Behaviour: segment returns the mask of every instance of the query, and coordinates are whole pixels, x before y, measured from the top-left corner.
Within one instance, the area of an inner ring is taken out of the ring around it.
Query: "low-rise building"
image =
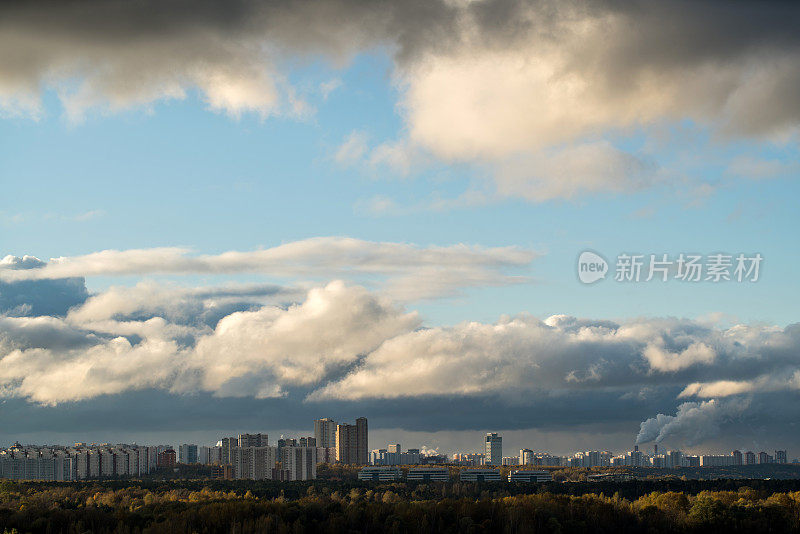
[[[407,480],[414,481],[449,481],[450,477],[448,468],[444,467],[418,467],[409,469],[407,476]]]
[[[359,471],[358,476],[358,480],[373,481],[391,481],[400,480],[402,477],[402,473],[399,468],[390,466],[366,466]]]
[[[465,469],[460,472],[460,481],[465,482],[499,482],[501,479],[501,473],[499,469],[484,468],[486,469]]]
[[[508,477],[509,482],[548,482],[552,481],[552,476],[550,472],[546,471],[524,470],[512,470]]]

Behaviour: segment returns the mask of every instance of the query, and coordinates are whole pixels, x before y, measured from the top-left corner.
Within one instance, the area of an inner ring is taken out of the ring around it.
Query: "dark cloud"
[[[73,276],[73,278],[42,280],[28,280],[7,282],[0,279],[0,314],[12,316],[64,316],[70,308],[84,303],[89,295],[83,278]]]
[[[562,67],[585,78],[609,98],[631,96],[631,86],[651,73],[718,77],[704,86],[709,94],[674,96],[688,101],[676,105],[688,113],[707,114],[733,96],[731,90],[748,86],[747,80],[732,80],[728,77],[747,76],[747,67],[722,75],[728,67],[789,57],[798,60],[800,9],[795,2],[657,1],[653,0],[572,2],[500,0],[474,2],[325,0],[321,2],[148,0],[136,2],[95,0],[63,1],[17,1],[0,4],[0,82],[9,97],[19,91],[34,92],[60,78],[84,80],[89,84],[72,105],[90,105],[93,99],[119,105],[178,95],[183,88],[199,85],[214,106],[234,112],[271,108],[276,102],[261,98],[234,110],[218,84],[224,74],[224,85],[265,70],[269,78],[276,78],[275,64],[281,57],[313,54],[342,59],[362,50],[388,45],[402,64],[421,62],[431,55],[457,54],[463,49],[506,50],[530,41],[562,48],[566,59]],[[731,111],[736,129],[756,133],[798,123],[800,114],[797,70],[790,70],[783,75],[774,70],[772,80],[751,80],[762,104],[752,116],[744,109]],[[588,27],[599,30],[586,36],[599,41],[582,43],[570,37]],[[253,87],[270,88],[263,79]]]

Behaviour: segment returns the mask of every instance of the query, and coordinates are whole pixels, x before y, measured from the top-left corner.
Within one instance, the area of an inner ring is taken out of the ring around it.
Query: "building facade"
[[[193,444],[180,444],[178,452],[178,462],[184,464],[194,464],[198,463],[198,446]]]
[[[314,420],[316,446],[324,448],[336,448],[337,422],[329,418]]]
[[[485,437],[485,465],[498,466],[502,465],[502,437],[496,433],[487,433]]]
[[[356,425],[344,424],[337,425],[336,442],[336,459],[338,463],[348,464],[365,465],[369,463],[368,446],[368,428],[367,419],[363,417],[356,419]]]

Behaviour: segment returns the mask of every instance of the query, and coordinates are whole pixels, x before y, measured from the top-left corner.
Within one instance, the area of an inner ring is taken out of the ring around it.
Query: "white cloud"
[[[247,252],[231,251],[216,255],[191,255],[190,250],[181,248],[164,248],[129,250],[108,250],[80,256],[54,258],[39,267],[24,269],[11,268],[20,260],[8,256],[0,266],[0,280],[10,280],[61,278],[75,276],[177,274],[205,273],[210,274],[259,273],[275,277],[298,279],[343,277],[363,280],[375,276],[382,278],[394,298],[426,298],[457,293],[461,288],[475,285],[498,285],[518,283],[525,280],[522,276],[506,274],[506,270],[525,269],[536,256],[532,252],[515,247],[487,248],[463,245],[422,247],[410,244],[366,241],[350,238],[328,237],[292,242],[266,249]],[[421,286],[436,288],[437,292],[424,294],[408,282],[419,281]],[[403,294],[404,289],[414,289],[413,294]]]
[[[714,350],[703,342],[698,343],[693,343],[681,352],[671,352],[664,349],[664,347],[656,344],[651,344],[646,347],[643,354],[653,369],[664,372],[678,371],[699,364],[703,365],[708,365],[713,363],[717,356]]]
[[[199,339],[192,365],[202,372],[202,388],[226,396],[270,396],[282,393],[282,387],[288,385],[309,385],[317,383],[339,367],[355,362],[359,356],[369,353],[386,340],[417,327],[420,321],[415,313],[406,313],[389,302],[377,298],[360,288],[349,288],[337,282],[310,291],[305,301],[284,311],[276,308],[263,308],[257,311],[235,313],[220,321],[213,334]]]
[[[564,413],[543,415],[547,420],[568,416],[575,402],[609,402],[621,410],[632,410],[653,398],[669,401],[682,389],[681,397],[714,397],[715,401],[681,403],[676,416],[659,415],[645,425],[654,439],[704,440],[749,409],[742,397],[798,389],[800,373],[798,326],[783,328],[755,325],[722,328],[702,322],[669,318],[636,319],[619,323],[557,315],[543,321],[527,315],[503,318],[492,324],[472,322],[426,329],[418,315],[381,295],[340,281],[318,286],[292,304],[274,305],[276,299],[295,298],[296,290],[265,286],[230,286],[215,288],[181,288],[144,282],[132,288],[113,287],[72,308],[65,317],[0,317],[0,395],[51,405],[143,390],[159,390],[177,394],[204,392],[220,397],[265,398],[287,396],[300,401],[440,402],[443,398],[485,403],[486,398],[517,411],[544,404]]]
[[[345,166],[352,165],[360,161],[368,150],[367,141],[367,136],[364,132],[352,131],[342,144],[338,148],[334,156],[335,161],[339,164]]]
[[[531,317],[522,316],[502,320],[494,324],[466,323],[450,327],[439,327],[408,333],[387,341],[349,375],[318,390],[311,395],[312,399],[341,399],[394,398],[440,395],[492,394],[513,396],[544,391],[620,387],[626,390],[633,382],[642,386],[670,383],[682,384],[680,374],[664,383],[665,375],[707,368],[716,373],[727,367],[750,364],[751,373],[760,366],[760,352],[769,348],[788,352],[797,344],[785,333],[772,328],[736,327],[726,330],[716,330],[686,321],[659,319],[643,319],[620,324],[581,320],[566,316],[553,316],[543,322]],[[664,344],[683,346],[682,350],[672,352],[661,349]]]
[[[339,281],[312,290],[303,303],[284,308],[264,306],[256,310],[234,312],[221,319],[213,330],[207,327],[189,327],[170,323],[157,316],[143,321],[102,319],[113,314],[109,308],[125,312],[142,309],[138,304],[130,308],[115,298],[101,298],[104,307],[96,302],[76,311],[66,320],[51,318],[0,318],[0,385],[5,394],[45,404],[53,404],[148,388],[164,389],[176,392],[209,391],[221,396],[239,396],[266,397],[284,395],[284,387],[313,385],[372,351],[387,339],[412,330],[420,324],[417,314],[405,312],[402,308],[359,287],[348,287]],[[131,343],[128,336],[140,336],[141,342]]]
[[[323,99],[327,99],[330,95],[332,93],[343,86],[343,81],[339,78],[334,78],[320,84],[319,89],[321,96],[322,94]]]

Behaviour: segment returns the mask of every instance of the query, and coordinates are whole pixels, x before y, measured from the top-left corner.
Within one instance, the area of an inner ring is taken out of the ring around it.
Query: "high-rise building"
[[[301,447],[294,446],[283,448],[281,452],[281,460],[282,468],[289,471],[289,475],[287,480],[311,480],[316,479],[317,453],[316,447]]]
[[[356,425],[344,424],[337,425],[336,442],[336,458],[338,463],[349,464],[365,465],[369,463],[368,447],[368,427],[366,418],[361,417],[356,420]]]
[[[787,451],[785,450],[775,450],[775,457],[774,459],[775,463],[782,464],[786,464],[787,462]]]
[[[258,433],[256,434],[238,434],[238,447],[268,447],[268,434],[264,433]]]
[[[324,418],[322,419],[315,420],[315,432],[316,446],[324,448],[336,448],[337,423],[335,421],[329,418]]]
[[[756,456],[752,451],[748,451],[745,453],[745,457],[744,464],[747,465],[755,465],[756,463]]]
[[[534,465],[534,452],[530,449],[521,449],[519,453],[519,465]]]
[[[221,439],[218,443],[219,446],[221,446],[221,456],[220,460],[222,464],[233,464],[232,450],[238,446],[238,437],[227,437]]]
[[[176,455],[174,449],[170,448],[158,454],[157,465],[160,468],[170,468],[176,466]]]
[[[184,464],[193,464],[198,463],[198,449],[197,445],[191,444],[179,444],[178,458],[178,462]]]
[[[272,479],[273,475],[272,471],[279,459],[278,451],[277,447],[262,446],[256,447],[236,447],[231,450],[231,454],[234,478],[239,479],[246,479],[259,480]]]
[[[741,451],[739,450],[735,450],[731,452],[731,454],[734,458],[734,465],[743,465],[743,456]]]
[[[299,439],[299,446],[302,447],[317,447],[316,437],[302,437],[300,438]]]
[[[487,433],[485,437],[485,451],[486,465],[498,466],[502,465],[502,437],[496,433]]]

